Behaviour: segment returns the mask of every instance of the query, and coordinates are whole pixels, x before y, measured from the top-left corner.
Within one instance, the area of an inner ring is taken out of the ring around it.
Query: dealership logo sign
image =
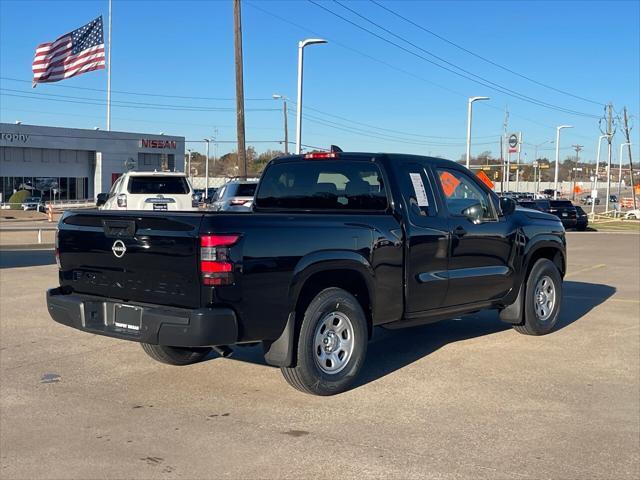
[[[27,143],[30,137],[30,135],[25,134],[0,132],[0,139],[7,142],[14,143]]]
[[[122,258],[126,252],[126,247],[124,243],[120,240],[116,240],[113,245],[112,247],[112,251],[114,255],[118,258]]]
[[[177,143],[175,140],[153,139],[141,139],[139,143],[140,148],[166,149],[177,149]]]

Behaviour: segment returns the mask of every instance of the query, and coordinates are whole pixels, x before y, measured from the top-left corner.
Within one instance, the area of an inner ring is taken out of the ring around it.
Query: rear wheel
[[[340,393],[350,388],[363,365],[366,354],[368,334],[366,317],[360,305],[353,295],[339,288],[328,288],[319,293],[311,302],[305,312],[298,338],[296,363],[296,367],[286,367],[281,369],[284,377],[290,385],[306,393],[325,396]]]
[[[542,258],[535,262],[527,279],[524,312],[524,321],[519,325],[514,325],[514,329],[520,333],[530,335],[543,335],[549,333],[557,324],[562,298],[562,279],[557,267],[552,261]]]
[[[150,357],[159,362],[171,365],[182,366],[196,363],[204,359],[210,352],[212,348],[206,347],[195,347],[191,348],[166,346],[141,343],[142,348]]]

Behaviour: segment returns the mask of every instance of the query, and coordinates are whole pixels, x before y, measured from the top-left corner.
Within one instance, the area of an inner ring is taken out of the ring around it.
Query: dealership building
[[[15,191],[26,189],[32,191],[34,196],[41,196],[45,200],[72,200],[93,199],[99,193],[108,191],[115,179],[127,170],[146,171],[163,170],[184,171],[185,138],[166,135],[79,129],[0,123],[0,202],[6,202]]]

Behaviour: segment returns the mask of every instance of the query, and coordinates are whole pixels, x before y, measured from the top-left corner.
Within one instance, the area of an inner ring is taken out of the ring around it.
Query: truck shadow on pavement
[[[386,330],[382,328],[376,328],[373,337],[368,346],[367,358],[354,389],[390,374],[427,356],[448,344],[494,334],[511,329],[510,325],[500,322],[497,311],[484,311],[476,314],[416,327],[398,330]],[[608,285],[569,281],[564,281],[564,299],[557,328],[550,335],[578,321],[594,308],[603,303],[615,293],[616,289]],[[234,348],[233,360],[265,365],[261,346]],[[210,359],[217,358],[213,354]]]
[[[500,321],[497,311],[485,311],[475,314],[404,330],[391,330],[377,329],[368,349],[367,359],[355,388],[379,379],[428,355],[448,344],[510,330],[511,326]],[[568,281],[564,281],[563,302],[558,323],[551,335],[579,320],[594,308],[603,303],[615,293],[616,289],[607,285]],[[513,335],[520,335],[514,331]]]

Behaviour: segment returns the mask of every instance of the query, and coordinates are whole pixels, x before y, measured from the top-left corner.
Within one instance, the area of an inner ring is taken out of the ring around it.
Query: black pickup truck
[[[519,332],[536,336],[550,332],[557,322],[566,265],[565,232],[558,217],[534,210],[517,208],[512,199],[499,198],[472,173],[452,161],[411,155],[331,152],[282,157],[270,161],[262,176],[251,213],[68,211],[60,220],[56,246],[60,286],[47,291],[48,310],[55,321],[87,332],[140,342],[145,352],[158,361],[178,366],[198,362],[213,349],[226,356],[234,345],[262,342],[266,363],[280,367],[288,383],[305,392],[328,396],[350,388],[365,360],[367,344],[376,326],[394,329],[429,323],[485,309],[494,309]]]

